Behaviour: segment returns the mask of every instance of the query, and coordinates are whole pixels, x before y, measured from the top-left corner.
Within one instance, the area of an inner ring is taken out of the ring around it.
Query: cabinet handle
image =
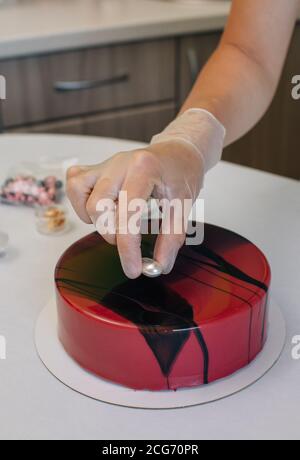
[[[4,132],[4,124],[3,119],[2,106],[0,101],[0,134],[3,134]]]
[[[129,75],[125,73],[124,74],[106,79],[98,80],[93,80],[71,81],[58,81],[54,83],[53,87],[55,91],[60,92],[70,92],[77,91],[88,90],[100,87],[108,86],[120,83],[127,82],[129,79]]]
[[[191,86],[194,84],[197,78],[200,71],[200,66],[196,49],[192,47],[189,47],[187,51],[187,56],[190,70],[191,82]]]

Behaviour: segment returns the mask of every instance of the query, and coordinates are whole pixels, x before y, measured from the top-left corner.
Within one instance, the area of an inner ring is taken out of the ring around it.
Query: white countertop
[[[68,245],[91,230],[72,215],[74,226],[70,232],[60,237],[49,237],[38,235],[35,230],[32,210],[28,209],[0,206],[0,229],[9,232],[11,244],[6,258],[0,259],[1,296],[0,301],[0,335],[5,336],[7,343],[7,360],[0,360],[0,439],[168,439],[172,440],[227,439],[300,439],[300,362],[291,359],[292,337],[300,334],[300,269],[300,183],[295,181],[222,162],[207,175],[205,191],[207,221],[237,231],[254,242],[266,253],[271,265],[273,276],[272,294],[284,313],[287,325],[287,342],[283,355],[274,368],[257,383],[232,397],[209,405],[169,411],[135,410],[112,406],[89,399],[67,388],[50,374],[39,360],[34,345],[34,328],[36,318],[54,292],[53,271],[58,258]],[[137,143],[109,139],[60,136],[1,135],[0,140],[0,180],[2,180],[8,168],[24,158],[35,161],[42,155],[57,154],[76,156],[84,163],[98,162],[107,158],[114,152],[137,147]]]
[[[0,58],[38,53],[89,46],[125,42],[135,40],[139,40],[219,29],[223,28],[230,8],[230,0],[199,0],[198,5],[192,2],[185,4],[156,0],[16,0],[0,5]]]

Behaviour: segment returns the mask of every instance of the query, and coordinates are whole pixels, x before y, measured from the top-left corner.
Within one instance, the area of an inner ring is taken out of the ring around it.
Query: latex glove
[[[67,177],[67,192],[70,200],[79,217],[86,223],[96,223],[99,216],[97,205],[99,201],[107,198],[117,201],[120,191],[126,191],[128,196],[128,203],[131,199],[140,198],[147,200],[151,196],[160,199],[190,199],[194,202],[198,196],[203,183],[205,172],[219,161],[222,151],[225,134],[225,129],[212,115],[202,109],[190,109],[173,122],[160,134],[154,137],[150,145],[146,148],[133,151],[119,153],[103,163],[93,166],[79,166],[70,168]],[[112,233],[102,235],[110,244],[117,244],[122,266],[126,275],[130,278],[137,278],[142,272],[141,235],[122,234],[116,223],[116,227]],[[169,234],[161,234],[157,237],[154,258],[162,265],[164,275],[171,271],[175,262],[179,249],[184,243],[186,236],[184,232],[177,234],[173,233]],[[117,204],[115,211],[117,217],[119,210]]]

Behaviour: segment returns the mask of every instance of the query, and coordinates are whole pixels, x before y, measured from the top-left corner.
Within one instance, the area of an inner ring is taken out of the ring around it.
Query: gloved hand
[[[84,222],[96,224],[99,218],[98,204],[100,200],[109,199],[117,205],[110,210],[116,214],[116,228],[109,234],[102,235],[110,244],[117,244],[122,266],[126,275],[130,278],[137,278],[142,273],[142,258],[140,246],[141,238],[140,234],[124,234],[118,227],[118,216],[120,211],[117,202],[120,191],[127,191],[127,203],[136,198],[147,200],[151,196],[160,199],[164,198],[168,200],[178,199],[182,200],[189,199],[195,201],[203,184],[205,172],[217,163],[221,157],[225,133],[224,127],[209,113],[200,109],[190,109],[174,121],[160,134],[153,138],[151,144],[143,149],[127,152],[118,153],[110,159],[98,165],[92,166],[78,166],[69,168],[67,178],[67,192],[73,206],[78,215]],[[160,234],[157,239],[154,257],[162,266],[164,275],[172,270],[178,252],[185,240],[185,231],[180,233]]]

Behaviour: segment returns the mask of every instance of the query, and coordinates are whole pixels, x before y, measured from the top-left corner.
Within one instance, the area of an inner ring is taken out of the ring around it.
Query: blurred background
[[[7,88],[6,100],[1,100],[0,127],[1,133],[61,133],[115,137],[147,142],[174,117],[192,86],[197,75],[217,46],[230,9],[230,1],[223,0],[5,0],[0,1],[0,75],[5,76]],[[293,178],[300,179],[300,102],[291,97],[293,75],[300,75],[300,22],[296,27],[290,50],[276,96],[268,112],[260,122],[248,135],[225,150],[223,159]]]

